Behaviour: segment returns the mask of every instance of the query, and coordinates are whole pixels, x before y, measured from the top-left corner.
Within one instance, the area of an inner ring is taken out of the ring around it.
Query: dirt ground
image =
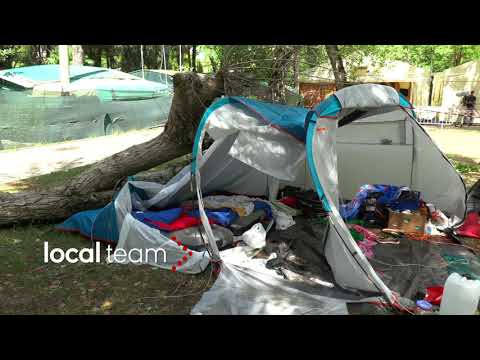
[[[163,127],[152,129],[128,132],[124,134],[85,139],[61,143],[11,150],[0,151],[0,185],[36,176],[47,174],[58,171],[62,171],[91,164],[123,150],[133,145],[148,141],[163,132]],[[426,127],[428,132],[443,151],[449,155],[454,155],[453,158],[468,163],[480,164],[480,129],[457,129],[453,128],[443,129],[436,127]]]
[[[53,172],[66,170],[94,163],[123,150],[131,146],[145,142],[157,136],[163,131],[163,126],[159,128],[135,131],[122,134],[77,140],[60,143],[30,147],[14,150],[8,150],[0,151],[0,185],[19,180],[46,174]]]
[[[465,129],[450,128],[444,129],[437,127],[429,126],[431,127],[425,127],[430,135],[444,153],[466,158],[465,162],[472,161],[480,165],[480,127]]]

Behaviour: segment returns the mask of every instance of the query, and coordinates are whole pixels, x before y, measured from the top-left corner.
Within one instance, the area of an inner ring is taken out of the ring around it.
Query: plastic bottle
[[[480,297],[480,280],[468,280],[467,278],[463,277],[457,273],[452,273],[446,281],[440,307],[440,315],[474,315],[477,310]]]
[[[417,308],[417,314],[422,315],[424,315],[431,314],[433,306],[428,302],[424,300],[419,300],[416,302]]]
[[[425,224],[425,228],[424,230],[425,234],[432,235],[434,233],[435,229],[434,225],[432,224],[430,220]]]

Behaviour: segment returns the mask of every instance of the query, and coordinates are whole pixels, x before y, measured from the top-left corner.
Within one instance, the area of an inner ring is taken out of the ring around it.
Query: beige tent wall
[[[444,108],[455,108],[459,106],[461,101],[461,97],[455,95],[460,92],[474,90],[477,94],[480,93],[480,60],[479,60],[466,63],[459,66],[450,68],[440,73],[434,74],[434,91],[433,91],[435,102],[432,101],[432,105],[440,106]]]
[[[377,66],[367,65],[366,71],[359,72],[356,81],[370,83],[398,83],[399,89],[410,89],[410,100],[414,106],[424,106],[428,105],[429,92],[431,79],[430,78],[430,73],[429,69],[417,67],[402,61],[390,61],[382,66],[378,65]]]
[[[414,83],[412,83],[412,88],[411,101],[414,105],[415,106],[427,106],[428,104],[429,98],[430,84],[431,80],[430,79],[426,79],[426,80],[419,81]]]

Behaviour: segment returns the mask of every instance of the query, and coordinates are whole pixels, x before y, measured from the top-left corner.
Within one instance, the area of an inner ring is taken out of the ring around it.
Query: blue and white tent
[[[337,92],[312,110],[257,101],[239,97],[225,97],[217,100],[206,110],[197,131],[193,148],[193,161],[165,185],[133,181],[124,186],[113,203],[102,211],[115,215],[116,229],[117,238],[108,240],[118,241],[117,247],[126,251],[135,248],[163,247],[169,253],[168,262],[155,265],[168,269],[184,255],[176,243],[132,216],[132,209],[171,206],[193,197],[198,200],[201,219],[208,242],[209,252],[195,252],[189,265],[177,270],[192,273],[203,271],[210,261],[224,260],[219,282],[233,286],[239,278],[246,280],[244,270],[236,270],[218,249],[203,206],[202,194],[214,191],[224,191],[252,196],[265,196],[274,200],[280,189],[288,184],[316,190],[328,214],[329,225],[324,254],[330,266],[336,283],[343,288],[383,294],[389,301],[394,301],[394,295],[377,274],[352,237],[339,212],[340,199],[351,199],[362,184],[377,183],[404,185],[421,192],[424,199],[435,204],[459,223],[465,217],[466,191],[463,181],[455,169],[416,121],[413,109],[406,99],[392,88],[380,85],[368,84],[348,87]],[[202,140],[207,133],[214,141],[207,151],[202,150]],[[99,236],[93,225],[92,235]],[[255,278],[255,274],[249,273],[248,278]]]

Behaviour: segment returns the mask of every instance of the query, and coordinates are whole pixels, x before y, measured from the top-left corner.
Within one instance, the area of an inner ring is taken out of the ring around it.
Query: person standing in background
[[[476,98],[474,94],[474,91],[471,91],[469,95],[464,96],[462,100],[462,105],[466,106],[466,111],[464,116],[466,125],[471,126],[473,122],[473,113],[475,109],[476,102]]]

